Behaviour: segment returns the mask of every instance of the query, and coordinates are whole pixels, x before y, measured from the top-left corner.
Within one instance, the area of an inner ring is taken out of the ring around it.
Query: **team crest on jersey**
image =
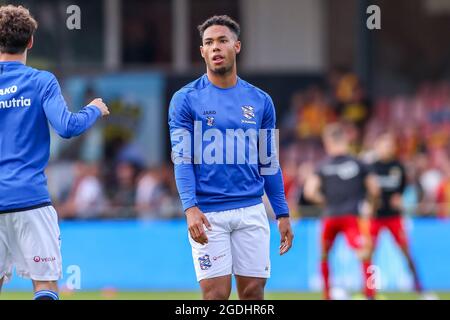
[[[215,121],[215,118],[210,116],[209,116],[207,117],[206,118],[208,127],[209,126],[213,126]]]
[[[212,265],[210,259],[210,257],[207,253],[206,255],[199,257],[198,259],[201,270],[208,270]]]
[[[250,106],[242,106],[243,116],[247,119],[253,119],[255,116],[254,111],[254,107]]]

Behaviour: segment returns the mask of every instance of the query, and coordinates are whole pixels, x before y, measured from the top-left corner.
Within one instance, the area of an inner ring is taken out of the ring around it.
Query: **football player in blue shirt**
[[[70,112],[61,93],[60,87],[54,75],[45,71],[40,71],[26,66],[27,52],[33,45],[33,36],[37,28],[37,23],[26,8],[9,5],[0,7],[0,289],[5,278],[8,279],[15,265],[17,274],[32,279],[36,300],[58,300],[57,280],[62,277],[62,265],[60,247],[60,233],[57,214],[51,204],[46,177],[44,173],[49,157],[50,140],[48,122],[61,137],[68,138],[80,135],[92,126],[98,118],[109,114],[108,108],[100,99],[96,99],[77,113]]]
[[[270,275],[270,229],[262,197],[265,191],[277,218],[281,237],[280,254],[286,253],[291,247],[293,238],[283,184],[282,175],[274,150],[275,112],[272,100],[268,94],[243,80],[237,76],[236,57],[242,48],[239,40],[240,26],[228,16],[213,16],[199,26],[202,43],[200,50],[206,64],[206,74],[176,92],[170,102],[169,123],[176,182],[187,220],[195,270],[204,299],[228,299],[231,291],[231,275],[235,275],[239,299],[263,299],[266,280]]]

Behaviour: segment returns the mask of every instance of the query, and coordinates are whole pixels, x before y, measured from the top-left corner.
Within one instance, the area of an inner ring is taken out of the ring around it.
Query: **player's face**
[[[395,154],[396,149],[394,139],[390,136],[386,136],[379,140],[376,150],[377,148],[378,156],[382,159],[388,159],[392,158]]]
[[[227,26],[214,25],[205,30],[203,36],[202,45],[200,48],[201,54],[204,59],[208,69],[209,70],[215,73],[223,75],[228,73],[234,68],[236,60],[236,56],[240,51],[241,45],[236,36]]]
[[[330,137],[326,136],[323,139],[323,141],[324,147],[327,154],[333,156],[333,155],[342,154],[346,153],[348,150],[348,142],[346,138],[345,138],[341,140],[336,140]]]

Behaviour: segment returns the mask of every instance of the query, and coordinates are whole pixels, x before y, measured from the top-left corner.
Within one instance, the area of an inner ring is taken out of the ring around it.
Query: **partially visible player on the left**
[[[96,99],[77,113],[70,112],[61,93],[60,87],[54,75],[45,71],[40,71],[26,66],[27,52],[33,45],[33,37],[38,25],[27,9],[20,6],[0,6],[0,290],[4,280],[10,278],[13,265],[19,275],[32,280],[35,300],[55,300],[59,299],[57,281],[62,277],[62,265],[60,249],[60,235],[57,214],[51,204],[44,170],[48,163],[50,141],[48,123],[65,139],[82,134],[95,123],[98,118],[109,114],[108,108],[100,99]]]

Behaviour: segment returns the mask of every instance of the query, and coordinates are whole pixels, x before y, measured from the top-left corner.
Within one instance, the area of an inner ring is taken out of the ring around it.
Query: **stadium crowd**
[[[280,130],[280,160],[282,166],[286,193],[291,212],[293,217],[320,215],[320,210],[309,204],[302,195],[302,189],[305,179],[325,156],[321,140],[322,131],[325,125],[337,121],[344,123],[352,144],[352,151],[369,164],[373,159],[373,142],[379,134],[388,131],[395,134],[398,147],[398,157],[406,167],[408,176],[408,185],[403,196],[404,207],[407,215],[414,215],[445,218],[450,216],[450,81],[423,82],[413,93],[368,99],[364,87],[354,73],[334,70],[330,75],[326,86],[313,85],[292,95],[291,105],[278,122]],[[109,164],[80,161],[52,161],[48,170],[50,192],[61,219],[91,219],[114,218],[169,219],[183,216],[173,176],[172,163],[167,163],[157,167],[146,168],[143,163],[124,158]]]
[[[282,121],[280,133],[281,139],[280,158],[283,169],[287,195],[293,215],[318,215],[317,209],[309,207],[302,196],[301,189],[306,178],[323,158],[324,154],[321,142],[321,134],[325,124],[337,121],[344,123],[351,142],[353,152],[369,164],[374,161],[373,143],[382,132],[390,132],[395,135],[397,142],[397,156],[407,169],[408,185],[403,196],[403,204],[407,215],[434,216],[444,218],[450,215],[450,83],[445,81],[431,82],[423,82],[413,94],[387,97],[378,97],[372,101],[367,99],[363,87],[357,77],[351,73],[331,74],[328,91],[318,87],[311,87],[305,91],[301,91],[293,96],[290,111]]]

